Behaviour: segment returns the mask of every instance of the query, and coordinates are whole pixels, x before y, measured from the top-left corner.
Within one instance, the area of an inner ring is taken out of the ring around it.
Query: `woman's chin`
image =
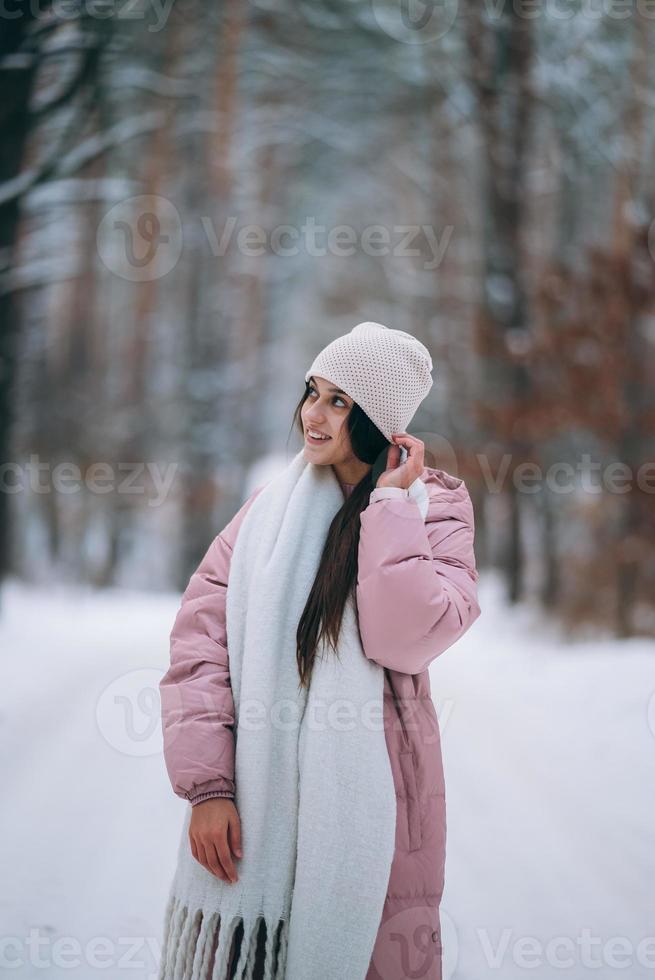
[[[304,442],[304,451],[308,459],[316,463],[322,463],[327,464],[332,462],[331,456],[332,458],[331,446],[329,450],[326,446],[314,445],[306,441]]]

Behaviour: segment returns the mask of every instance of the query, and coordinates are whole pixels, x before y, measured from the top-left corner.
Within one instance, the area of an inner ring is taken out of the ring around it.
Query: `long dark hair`
[[[360,524],[360,514],[367,506],[370,492],[374,489],[372,468],[381,455],[391,444],[356,402],[354,403],[346,422],[354,455],[363,462],[371,464],[371,468],[355,486],[333,519],[329,528],[315,579],[298,626],[296,640],[297,646],[296,657],[301,687],[308,687],[316,651],[321,640],[324,636],[335,652],[341,627],[345,606],[349,596],[355,598]],[[304,438],[301,410],[312,386],[307,381],[305,391],[294,412],[292,426],[296,425]]]

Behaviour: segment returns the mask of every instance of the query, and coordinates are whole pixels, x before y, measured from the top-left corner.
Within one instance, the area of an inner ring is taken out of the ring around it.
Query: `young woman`
[[[160,683],[165,760],[175,794],[189,802],[166,914],[160,980],[244,978],[302,980],[442,980],[440,905],[444,884],[446,828],[444,779],[437,718],[430,690],[428,665],[459,638],[479,616],[472,504],[463,480],[424,465],[424,444],[405,429],[432,385],[430,352],[410,334],[366,321],[321,351],[305,376],[306,388],[294,416],[305,446],[282,473],[254,491],[209,548],[186,588],[171,634],[170,666]]]

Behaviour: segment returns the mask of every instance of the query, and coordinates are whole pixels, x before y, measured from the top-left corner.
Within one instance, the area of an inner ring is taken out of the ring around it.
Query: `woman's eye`
[[[347,407],[347,405],[343,399],[339,396],[334,396],[333,400],[341,402],[343,407]],[[308,394],[317,394],[316,390],[311,384],[308,388]]]

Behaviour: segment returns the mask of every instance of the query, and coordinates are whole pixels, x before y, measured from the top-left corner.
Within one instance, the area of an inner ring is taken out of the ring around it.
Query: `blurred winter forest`
[[[301,449],[290,416],[304,389],[304,373],[320,348],[364,319],[415,333],[433,354],[435,385],[409,428],[426,442],[426,463],[464,478],[474,499],[478,567],[500,569],[510,600],[534,600],[570,631],[601,627],[618,636],[655,635],[655,8],[644,2],[569,3],[374,0],[59,2],[17,0],[0,18],[0,191],[1,447],[0,540],[3,577],[157,590],[182,589],[211,541],[241,505],[254,468]]]

